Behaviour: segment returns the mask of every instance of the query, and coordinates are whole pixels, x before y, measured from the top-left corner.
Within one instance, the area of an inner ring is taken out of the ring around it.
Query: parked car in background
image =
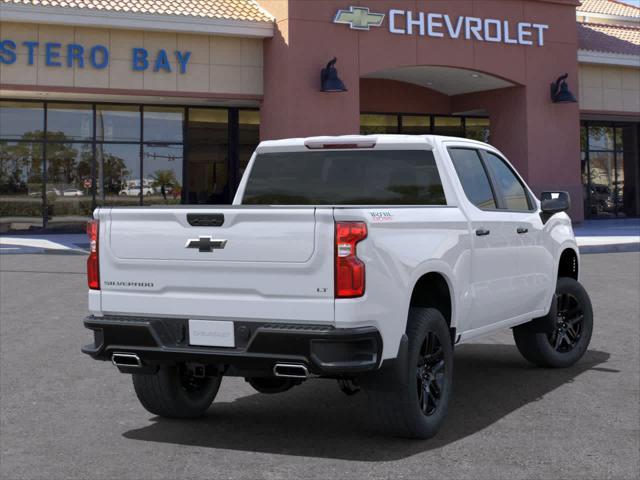
[[[76,188],[67,188],[62,191],[62,195],[65,196],[69,197],[80,196],[84,196],[85,194],[83,191]]]

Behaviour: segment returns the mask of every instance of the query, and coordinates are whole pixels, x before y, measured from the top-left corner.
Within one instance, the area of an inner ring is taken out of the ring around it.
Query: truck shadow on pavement
[[[149,426],[125,432],[124,438],[137,440],[252,452],[375,462],[399,460],[426,451],[439,448],[473,434],[493,424],[518,409],[538,400],[559,387],[569,385],[576,377],[589,370],[596,370],[602,374],[616,371],[597,367],[608,361],[609,353],[590,350],[578,364],[568,369],[543,369],[530,366],[522,358],[514,345],[468,344],[455,351],[454,392],[447,419],[439,433],[434,439],[424,441],[393,438],[376,431],[368,424],[366,395],[362,393],[349,398],[340,392],[335,381],[323,380],[309,381],[285,393],[274,395],[254,394],[229,402],[215,402],[204,419],[184,421],[153,417]]]

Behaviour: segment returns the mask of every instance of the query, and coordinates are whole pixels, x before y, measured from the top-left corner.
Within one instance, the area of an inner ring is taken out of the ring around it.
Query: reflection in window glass
[[[484,152],[488,168],[492,171],[493,175],[506,209],[511,210],[518,210],[525,211],[530,209],[527,195],[524,187],[508,165],[502,159],[490,152]]]
[[[439,135],[460,137],[464,137],[464,131],[462,123],[462,118],[458,117],[434,117],[434,134]]]
[[[616,209],[615,206],[615,158],[613,152],[590,152],[590,175],[589,198],[589,213],[593,216],[615,216]]]
[[[399,133],[398,123],[398,119],[397,115],[371,114],[362,114],[360,117],[360,130],[362,135],[373,134],[395,134]]]
[[[237,182],[239,182],[255,149],[260,141],[260,112],[256,110],[239,110],[239,145],[238,149],[239,157],[239,172]]]
[[[54,221],[58,223],[65,222],[84,221],[92,213],[92,200],[91,187],[93,151],[92,145],[87,143],[49,143],[46,150],[47,160],[46,164],[47,172],[47,204],[49,221]]]
[[[465,193],[469,201],[479,208],[484,209],[496,209],[497,207],[489,181],[477,151],[472,149],[450,148],[449,153]]]
[[[145,145],[143,153],[143,184],[144,204],[154,203],[175,204],[181,203],[182,187],[183,145],[152,146]]]
[[[44,104],[35,102],[16,102],[0,101],[0,139],[14,139],[31,140],[42,139],[44,130]]]
[[[99,141],[140,141],[140,108],[136,106],[108,105],[100,105],[96,107],[96,139]]]
[[[614,128],[603,126],[590,126],[588,130],[589,144],[590,150],[614,150]]]
[[[96,176],[98,180],[96,200],[99,204],[116,206],[121,205],[138,205],[140,201],[141,186],[140,181],[140,144],[96,144]]]
[[[43,174],[42,149],[40,144],[0,141],[0,229],[5,230],[27,229],[33,227],[42,227],[43,213]]]
[[[201,109],[191,108],[189,112],[189,121],[187,129],[186,176],[187,204],[220,204],[229,203],[228,138],[228,111],[224,109]]]
[[[243,204],[304,205],[446,205],[446,200],[433,153],[429,151],[402,151],[380,150],[376,151],[354,150],[339,151],[290,152],[284,153],[264,153],[256,157],[243,198]]]
[[[489,118],[465,118],[465,137],[471,139],[488,143],[490,142],[490,122]]]
[[[174,142],[179,143],[183,141],[183,124],[184,108],[145,106],[143,112],[143,120],[144,142],[165,142],[169,143]]]
[[[91,140],[93,136],[93,109],[91,105],[87,104],[59,104],[49,103],[47,107],[47,139],[58,141],[85,140]]]
[[[402,123],[402,132],[400,132],[404,134],[417,135],[423,135],[431,133],[431,120],[429,116],[411,115],[405,115],[401,117]]]

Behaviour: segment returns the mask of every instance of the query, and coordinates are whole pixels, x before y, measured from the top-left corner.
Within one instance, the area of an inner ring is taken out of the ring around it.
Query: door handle
[[[519,227],[518,229],[517,227],[517,233],[520,234],[524,234],[528,233],[528,229],[523,227]]]
[[[490,230],[482,228],[476,230],[476,235],[479,236],[486,236],[490,234]]]

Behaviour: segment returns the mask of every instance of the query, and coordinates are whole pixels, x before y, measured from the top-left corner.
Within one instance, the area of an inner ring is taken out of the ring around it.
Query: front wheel
[[[561,368],[568,367],[574,364],[585,354],[591,339],[593,328],[593,312],[589,296],[583,286],[573,278],[561,277],[558,281],[554,300],[556,304],[549,314],[556,317],[549,319],[554,328],[550,331],[544,332],[537,332],[527,328],[527,324],[514,328],[513,332],[516,345],[521,354],[530,362],[543,367]]]
[[[450,332],[443,315],[437,310],[429,308],[410,308],[407,330],[408,344],[406,364],[402,366],[406,373],[406,379],[391,379],[392,385],[384,385],[378,389],[371,389],[367,391],[376,420],[386,431],[403,437],[427,439],[434,436],[445,418],[452,389],[453,369],[453,349]]]
[[[134,388],[139,401],[146,410],[155,415],[172,418],[193,418],[203,416],[216,396],[220,386],[222,376],[198,377],[185,365],[176,366],[162,366],[157,373],[152,375],[142,374],[132,374]]]

